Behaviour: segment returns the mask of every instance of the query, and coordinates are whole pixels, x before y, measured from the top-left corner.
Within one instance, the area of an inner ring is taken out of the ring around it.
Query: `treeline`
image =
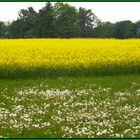
[[[43,8],[38,11],[38,12],[33,9],[33,7],[30,7],[26,9],[21,9],[18,14],[17,20],[13,21],[9,23],[0,22],[0,38],[123,38],[121,39],[128,38],[136,38],[140,37],[140,21],[134,23],[130,21],[122,21],[114,23],[115,24],[108,22],[101,22],[99,18],[91,11],[93,10],[83,8],[81,7],[77,9],[75,9],[77,8],[66,3],[62,3],[58,2],[53,5],[49,1]]]
[[[93,29],[93,37],[100,38],[116,38],[120,39],[135,38],[139,38],[140,36],[140,21],[139,21],[135,23],[131,22],[133,21],[125,20],[127,21],[122,21],[114,23],[115,24],[108,22],[104,22],[102,23],[97,27]]]

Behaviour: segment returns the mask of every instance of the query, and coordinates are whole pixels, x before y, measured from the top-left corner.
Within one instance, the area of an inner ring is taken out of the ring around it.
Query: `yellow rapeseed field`
[[[140,68],[140,40],[138,39],[119,40],[111,39],[16,39],[10,40],[0,40],[0,77],[15,77],[22,76],[20,77],[29,76],[43,76],[48,75],[46,76],[53,75],[55,76],[60,75],[82,75],[105,74],[127,73],[134,72],[139,72]]]

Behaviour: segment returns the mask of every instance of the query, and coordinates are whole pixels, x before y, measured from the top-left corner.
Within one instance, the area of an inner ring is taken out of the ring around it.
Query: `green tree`
[[[5,23],[0,21],[0,38],[5,38],[6,28],[6,27]]]
[[[83,37],[92,37],[93,35],[93,28],[98,26],[100,23],[100,21],[97,17],[92,11],[93,10],[87,9],[80,7],[78,11],[78,22],[80,29],[80,36]]]
[[[38,14],[37,15],[35,23],[35,27],[34,32],[36,36],[37,37],[41,37],[45,38],[46,37],[51,37],[49,38],[55,37],[55,31],[54,16],[54,9],[51,3],[49,2],[47,3],[46,3],[45,7],[44,7],[41,9],[40,9]]]
[[[102,23],[93,29],[93,37],[98,38],[112,38],[113,36],[113,32],[114,34],[113,30],[114,32],[114,24],[113,24],[109,22],[102,22]]]
[[[103,38],[113,38],[114,34],[114,24],[109,22],[103,22],[101,25],[101,32],[102,30],[101,35],[100,37]]]
[[[22,9],[19,11],[17,20],[13,21],[10,26],[9,28],[10,34],[11,37],[16,38],[21,38],[34,37],[33,32],[33,28],[35,24],[36,12],[32,7],[30,7],[26,9]]]
[[[79,28],[77,19],[78,17],[76,8],[66,3],[64,3],[66,4],[62,3],[59,2],[54,5],[55,11],[55,23],[56,37],[68,38],[73,37],[79,37]]]
[[[115,33],[113,33],[115,38],[120,38],[121,39],[128,38],[132,38],[136,37],[136,28],[135,24],[128,20],[124,21],[117,22],[115,23],[114,32]]]
[[[35,25],[35,19],[37,14],[35,10],[31,7],[27,8],[27,10],[25,9],[20,10],[18,14],[19,15],[18,20],[22,22],[22,26],[21,24],[20,28],[24,38],[29,37],[34,37],[33,32],[33,28]]]
[[[136,27],[136,37],[140,38],[140,21],[138,21],[135,23]]]
[[[21,30],[22,22],[19,20],[15,20],[17,21],[12,21],[12,22],[9,26],[8,31],[9,29],[9,38],[23,38],[24,36]]]

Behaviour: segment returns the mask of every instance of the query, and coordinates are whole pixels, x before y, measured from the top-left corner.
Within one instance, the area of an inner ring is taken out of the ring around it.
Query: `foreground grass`
[[[39,79],[5,80],[0,80],[0,136],[3,137],[140,137],[140,75],[116,75],[118,76],[86,77],[69,77],[49,78]]]

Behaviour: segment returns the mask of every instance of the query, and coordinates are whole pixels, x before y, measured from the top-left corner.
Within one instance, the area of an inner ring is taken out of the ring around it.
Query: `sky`
[[[97,17],[103,22],[109,21],[113,23],[119,21],[126,20],[130,20],[134,22],[140,20],[140,2],[69,2],[69,4],[74,6],[77,8],[81,7],[89,9],[93,9],[92,10]],[[18,11],[22,9],[26,9],[26,8],[31,6],[37,11],[43,7],[44,5],[45,7],[45,2],[0,2],[0,21],[5,21],[5,22],[9,21],[16,20],[18,15]]]

